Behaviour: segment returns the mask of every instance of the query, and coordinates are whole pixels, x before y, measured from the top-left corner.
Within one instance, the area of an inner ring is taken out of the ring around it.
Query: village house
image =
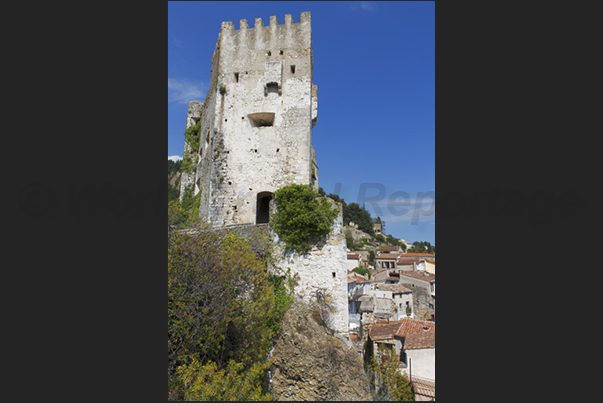
[[[425,253],[404,253],[399,256],[399,260],[406,259],[427,259],[431,260],[435,263],[435,254]]]
[[[416,271],[417,269],[417,265],[423,260],[417,259],[400,259],[400,255],[397,260],[396,263],[396,268],[400,270],[401,271]]]
[[[402,246],[388,245],[381,245],[377,247],[377,250],[381,250],[386,251],[390,253],[404,253]]]
[[[381,291],[391,292],[391,297],[394,303],[396,311],[395,320],[399,320],[405,317],[412,317],[412,309],[413,305],[412,290],[408,288],[398,284],[376,284],[374,289]]]
[[[355,253],[348,253],[347,256],[347,268],[348,270],[352,270],[357,267],[361,267],[362,263],[361,262],[361,257],[359,254]]]
[[[435,260],[430,260],[426,259],[425,261],[426,265],[426,270],[427,272],[435,275]]]
[[[435,275],[427,272],[428,271],[400,271],[400,284],[409,284],[412,289],[416,286],[425,288],[431,294],[435,295]]]
[[[399,254],[385,253],[381,253],[375,257],[376,269],[396,269],[396,263],[398,259]]]
[[[372,277],[377,283],[392,284],[399,284],[399,276],[398,269],[383,269],[373,272]]]
[[[400,372],[407,375],[411,381],[417,380],[422,384],[418,386],[428,390],[422,392],[417,400],[421,400],[426,395],[433,394],[428,400],[435,396],[435,322],[410,318],[405,318],[401,320],[369,326],[365,354],[365,358],[367,362],[378,353],[380,347],[388,350],[399,358],[399,364],[398,368]]]

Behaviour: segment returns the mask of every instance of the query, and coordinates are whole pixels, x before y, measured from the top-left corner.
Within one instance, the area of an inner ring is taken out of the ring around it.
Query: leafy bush
[[[286,244],[287,249],[295,250],[301,253],[307,253],[313,246],[330,233],[332,224],[338,213],[337,209],[332,209],[328,200],[312,189],[311,185],[304,185],[292,184],[275,191],[276,212],[271,217],[271,225],[273,229]]]
[[[376,356],[371,354],[369,361],[369,376],[371,380],[371,389],[373,393],[374,400],[387,401],[414,401],[415,399],[413,387],[408,378],[400,373],[398,369],[399,361],[398,356],[387,349],[379,347]],[[370,352],[367,348],[366,352]]]
[[[266,233],[256,233],[248,240],[231,233],[221,236],[211,231],[203,231],[193,236],[169,230],[168,235],[168,400],[271,400],[265,381],[271,362],[266,359],[271,340],[279,329],[282,318],[292,301],[293,280],[289,271],[276,275],[269,275],[266,270],[268,262],[273,259],[270,253],[266,256],[254,252],[254,247],[267,245],[269,252],[272,248]],[[186,212],[175,203],[169,203],[168,218],[169,223],[186,220]]]
[[[346,247],[351,250],[354,250],[354,242],[353,238],[350,234],[346,234]]]
[[[202,120],[199,120],[199,122],[193,126],[186,128],[184,133],[185,139],[185,143],[190,146],[190,151],[185,149],[182,162],[180,166],[181,171],[189,173],[192,173],[197,163],[201,140],[201,130]]]
[[[264,375],[271,365],[271,360],[256,363],[246,371],[243,364],[230,360],[225,369],[218,370],[215,362],[203,365],[194,358],[190,365],[183,365],[178,368],[177,372],[183,386],[183,400],[188,401],[267,401],[272,400],[270,393],[264,393],[261,386],[262,380]]]
[[[369,269],[362,267],[357,267],[353,269],[353,271],[362,275],[367,274],[368,274],[369,279],[371,277],[371,273]]]

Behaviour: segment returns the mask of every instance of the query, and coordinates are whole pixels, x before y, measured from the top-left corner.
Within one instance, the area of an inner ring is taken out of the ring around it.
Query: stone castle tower
[[[291,14],[285,15],[284,24],[279,25],[276,16],[271,16],[269,26],[264,27],[261,18],[256,19],[254,28],[250,29],[247,20],[240,20],[240,29],[236,30],[232,22],[223,22],[212,60],[210,88],[204,103],[190,102],[187,117],[187,128],[195,125],[201,120],[199,148],[194,150],[185,142],[184,158],[191,157],[196,166],[192,173],[183,173],[181,181],[181,198],[186,186],[194,185],[194,195],[200,194],[200,217],[214,227],[242,224],[250,225],[268,223],[271,201],[276,190],[290,184],[311,184],[318,188],[318,168],[312,143],[312,130],[317,120],[317,88],[313,83],[313,67],[311,21],[310,12],[302,12],[299,23],[294,23]],[[273,234],[277,250],[274,266],[291,269],[297,279],[296,294],[309,303],[318,290],[327,290],[337,308],[329,320],[329,326],[348,341],[347,258],[341,206],[333,202],[340,209],[329,236],[304,256],[292,251],[285,251],[277,235]]]
[[[312,144],[312,130],[317,120],[317,88],[313,83],[313,67],[311,17],[309,12],[302,12],[299,23],[294,23],[291,14],[285,15],[284,24],[279,24],[276,16],[271,16],[269,26],[264,26],[261,18],[255,18],[255,27],[251,29],[246,19],[240,20],[240,29],[236,30],[232,22],[223,22],[212,60],[210,88],[204,103],[190,102],[188,111],[187,128],[196,124],[202,118],[199,150],[192,150],[189,144],[185,144],[185,155],[190,154],[197,165],[192,173],[183,175],[181,196],[185,186],[194,184],[194,195],[200,193],[200,217],[215,226],[252,223],[267,223],[269,218],[269,203],[277,189],[289,184],[312,184],[318,188],[318,169]]]

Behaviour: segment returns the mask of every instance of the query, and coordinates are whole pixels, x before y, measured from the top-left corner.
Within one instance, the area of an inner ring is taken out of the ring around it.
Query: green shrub
[[[306,253],[318,242],[330,233],[332,224],[338,213],[338,209],[332,209],[328,200],[320,195],[309,185],[292,184],[284,187],[275,192],[276,211],[271,218],[271,225],[273,229],[286,244],[287,249],[295,250],[301,253]]]
[[[369,269],[362,267],[357,267],[353,269],[353,271],[362,275],[367,274],[368,274],[369,279],[371,277],[371,273]]]
[[[198,155],[201,139],[201,130],[202,120],[199,120],[199,122],[193,126],[186,128],[184,134],[185,138],[185,142],[189,145],[192,151],[187,151],[185,150],[180,168],[182,172],[192,173],[197,163]]]

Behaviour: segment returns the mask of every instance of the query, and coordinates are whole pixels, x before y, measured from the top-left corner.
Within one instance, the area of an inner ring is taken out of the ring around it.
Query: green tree
[[[354,242],[353,238],[350,234],[346,234],[346,247],[350,250],[354,250]]]
[[[244,365],[231,360],[224,369],[218,370],[215,361],[204,365],[193,358],[191,364],[179,366],[177,372],[183,386],[183,400],[188,401],[266,401],[271,400],[271,395],[264,392],[261,386],[264,375],[271,365],[271,361],[259,362],[254,364],[249,370],[245,370]]]
[[[275,192],[276,211],[270,219],[271,227],[286,244],[287,248],[295,250],[301,253],[306,253],[321,239],[325,237],[330,233],[332,225],[338,213],[337,209],[332,209],[328,199],[319,196],[318,192],[314,191],[310,185],[303,185],[293,184],[283,187]]]
[[[270,344],[270,340],[278,329],[280,321],[291,300],[291,288],[283,289],[288,283],[267,274],[266,266],[271,254],[263,258],[254,252],[251,245],[262,243],[257,240],[246,240],[232,233],[220,237],[216,232],[204,231],[194,235],[183,234],[169,228],[168,235],[168,400],[227,398],[237,400],[252,399],[265,400],[269,398],[263,385],[269,363],[265,360]],[[182,210],[172,204],[168,212],[168,222],[178,220]]]
[[[202,118],[198,123],[190,127],[186,128],[184,133],[185,139],[185,143],[190,146],[190,152],[186,147],[184,153],[182,162],[180,167],[183,172],[192,173],[198,161],[198,158],[201,140],[201,132]]]
[[[431,245],[430,242],[424,241],[418,242],[420,241],[415,241],[414,243],[413,241],[413,246],[407,251],[410,253],[435,253],[435,246]]]
[[[399,401],[414,401],[414,391],[412,385],[406,376],[401,374],[399,368],[399,360],[398,356],[388,349],[381,345],[378,350],[376,355],[371,355],[369,359],[369,377],[371,380],[371,388],[374,394],[374,400]]]
[[[368,274],[368,278],[372,277],[371,276],[371,272],[369,269],[362,267],[357,267],[353,269],[353,271],[362,275],[367,274]]]

